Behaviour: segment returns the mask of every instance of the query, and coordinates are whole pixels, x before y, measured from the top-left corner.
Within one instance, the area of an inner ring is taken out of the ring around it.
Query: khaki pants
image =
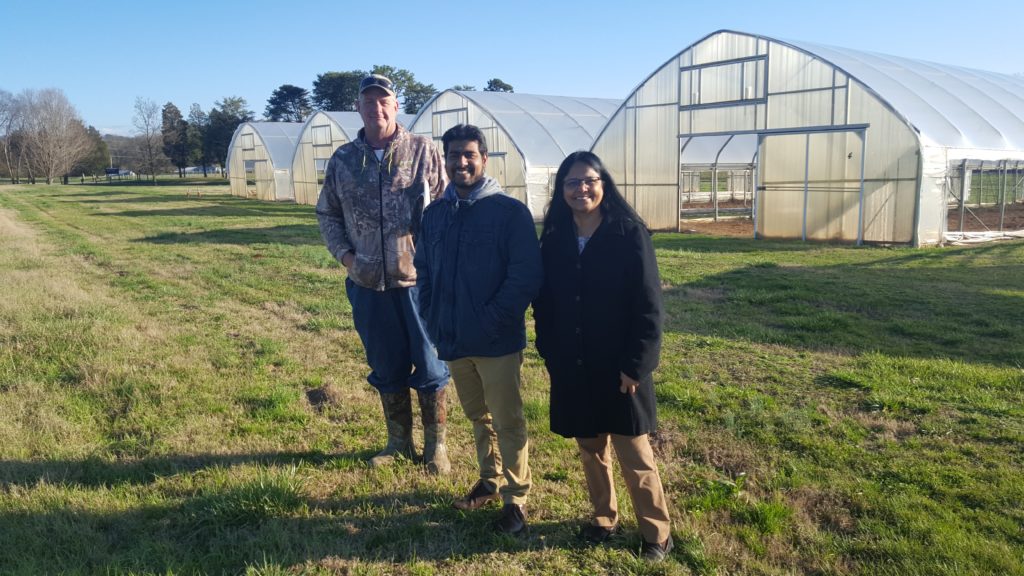
[[[632,502],[641,535],[646,542],[662,543],[670,536],[670,524],[668,507],[648,435],[630,436],[604,434],[594,438],[576,438],[588,487],[589,497],[594,510],[593,523],[603,527],[614,527],[618,521],[617,501],[613,479],[609,447],[613,445]]]
[[[531,474],[528,463],[528,445],[527,430],[520,390],[520,368],[522,361],[522,352],[498,357],[467,357],[448,362],[448,366],[464,412],[472,423],[480,474],[480,478],[499,487],[504,503],[525,504],[531,484]]]

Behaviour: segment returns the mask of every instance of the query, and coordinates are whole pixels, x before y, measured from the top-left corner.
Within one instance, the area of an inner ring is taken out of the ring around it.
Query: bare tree
[[[25,113],[23,126],[25,147],[29,161],[29,165],[51,185],[54,179],[66,174],[85,157],[90,153],[92,146],[85,127],[78,114],[60,89],[45,89],[37,92],[26,91],[23,96]]]
[[[12,183],[16,183],[17,179],[12,162],[14,137],[21,113],[19,100],[8,91],[0,89],[0,147],[7,173]]]
[[[163,142],[161,133],[162,123],[160,106],[150,99],[142,97],[137,97],[134,104],[135,115],[133,119],[133,124],[141,141],[142,163],[142,170],[151,175],[152,181],[156,185],[156,175],[165,160],[162,153]]]
[[[31,182],[35,183],[32,166],[29,161],[27,148],[29,105],[35,98],[35,91],[25,89],[21,94],[14,96],[9,114],[7,118],[4,138],[6,142],[8,167],[12,182],[16,184],[21,182],[22,174],[26,172]]]

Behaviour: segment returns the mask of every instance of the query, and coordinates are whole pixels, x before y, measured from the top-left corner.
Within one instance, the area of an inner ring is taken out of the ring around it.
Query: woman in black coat
[[[589,541],[602,542],[617,532],[618,520],[616,497],[611,472],[610,445],[614,447],[635,511],[644,542],[643,557],[661,561],[672,547],[668,509],[648,435],[656,429],[656,409],[652,373],[659,361],[662,315],[660,281],[650,233],[640,218],[624,200],[598,156],[582,151],[570,154],[558,169],[551,202],[544,220],[541,242],[545,281],[534,304],[538,353],[544,358],[551,382],[550,429],[560,435],[577,439],[594,514],[580,534]]]

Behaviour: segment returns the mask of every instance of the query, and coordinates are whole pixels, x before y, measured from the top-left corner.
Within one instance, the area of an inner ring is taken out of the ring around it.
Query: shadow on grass
[[[200,474],[191,480],[160,488],[142,504],[121,506],[110,512],[97,512],[69,502],[52,502],[43,509],[0,511],[0,533],[19,546],[0,546],[0,573],[72,572],[241,573],[251,565],[322,563],[338,568],[361,562],[440,561],[501,551],[541,550],[553,547],[579,549],[576,521],[532,522],[527,537],[513,537],[497,534],[490,527],[501,511],[498,505],[466,513],[451,508],[450,503],[458,494],[434,489],[394,492],[388,479],[379,495],[311,498],[304,492],[300,476],[276,471],[258,479],[212,482],[203,469],[253,463],[330,465],[336,458],[317,454],[263,454],[259,455],[156,459],[128,465],[65,461],[52,463],[0,462],[0,472],[8,489],[12,484],[31,489],[39,481],[99,489],[107,496],[121,484],[153,482],[156,477],[184,473]],[[631,550],[639,544],[638,538],[626,537],[609,545]],[[376,473],[367,470],[368,482],[373,482]]]
[[[664,293],[667,331],[842,353],[882,351],[890,355],[929,358],[945,358],[1007,366],[1024,366],[1024,299],[1019,295],[1024,282],[1024,243],[1019,242],[969,248],[920,251],[879,252],[876,260],[813,266],[770,262],[748,265],[670,288]]]
[[[234,244],[238,245],[259,244],[310,245],[318,246],[323,244],[318,227],[314,225],[285,225],[263,228],[232,228],[190,233],[164,233],[133,241],[156,244],[200,243],[219,244]]]
[[[242,217],[265,216],[271,217],[284,216],[304,217],[315,221],[315,215],[312,207],[292,204],[244,202],[236,203],[226,203],[222,202],[179,208],[144,210],[129,210],[118,212],[106,212],[101,216],[136,217],[195,217],[199,218],[212,217]],[[123,204],[135,204],[135,200],[124,200]]]
[[[82,195],[80,200],[76,198],[75,202],[85,205],[105,205],[109,206],[119,204],[129,205],[172,202],[179,203],[185,202],[224,203],[229,202],[231,197],[225,195],[196,197],[192,196],[187,197],[183,194],[173,194],[162,193],[149,195],[141,194],[110,194],[117,197],[108,197],[93,199],[87,198],[95,198],[89,195]]]
[[[349,454],[331,455],[320,452],[282,452],[274,453],[235,455],[207,455],[158,457],[129,462],[113,462],[97,458],[59,461],[12,461],[0,460],[0,487],[7,488],[14,486],[31,487],[42,481],[51,484],[72,485],[92,488],[125,484],[144,484],[152,482],[158,477],[192,472],[216,466],[226,467],[246,464],[285,465],[304,463],[321,464],[331,459],[369,457],[368,454]]]
[[[155,188],[175,186],[229,186],[229,180],[218,175],[211,175],[206,178],[199,176],[195,177],[167,179],[161,178],[157,180],[155,185],[151,180],[113,180],[109,181],[103,180],[96,182],[90,182],[88,177],[84,183],[72,178],[69,183],[76,186],[115,187],[122,187]]]

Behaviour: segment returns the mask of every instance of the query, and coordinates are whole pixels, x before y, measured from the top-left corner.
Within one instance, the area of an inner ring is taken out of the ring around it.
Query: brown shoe
[[[466,496],[453,502],[452,506],[457,509],[462,510],[475,510],[483,506],[490,501],[498,499],[497,488],[490,483],[482,479],[477,482]]]
[[[524,506],[511,503],[506,503],[502,509],[501,515],[498,520],[494,523],[494,529],[499,532],[511,535],[517,535],[527,532],[526,512]]]

